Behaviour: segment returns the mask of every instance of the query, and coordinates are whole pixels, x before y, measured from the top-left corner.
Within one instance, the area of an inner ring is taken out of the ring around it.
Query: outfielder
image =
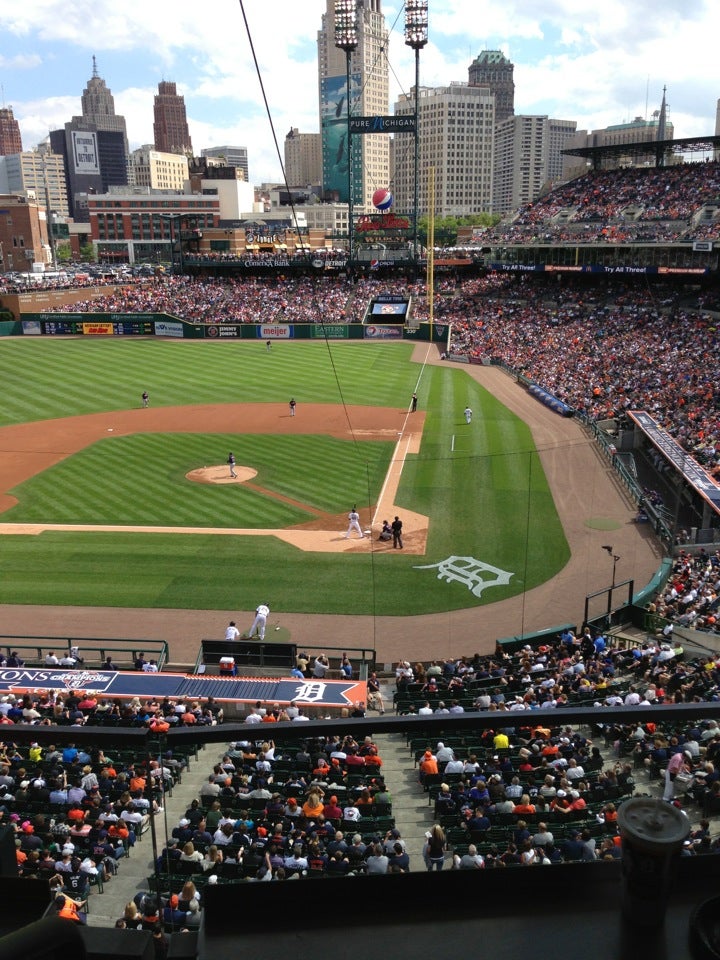
[[[256,615],[248,635],[248,638],[252,638],[256,630],[261,641],[264,641],[267,618],[269,616],[270,610],[267,604],[262,603],[256,609]]]
[[[348,539],[352,531],[356,530],[360,538],[365,538],[360,524],[360,517],[354,505],[352,509],[348,515],[349,526],[344,539]]]
[[[468,405],[464,411],[464,415],[466,423],[468,424],[471,422],[473,413],[472,409]]]

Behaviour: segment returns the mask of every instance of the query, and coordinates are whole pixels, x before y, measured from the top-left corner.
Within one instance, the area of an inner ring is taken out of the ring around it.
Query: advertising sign
[[[184,328],[182,322],[156,321],[154,326],[156,336],[167,337],[182,338],[184,334]]]
[[[263,324],[257,326],[257,334],[259,338],[267,340],[270,339],[290,339],[293,335],[292,326],[288,324]]]
[[[114,332],[114,325],[109,322],[96,322],[90,323],[84,322],[80,325],[82,334],[89,336],[112,336]]]
[[[88,131],[71,131],[72,160],[75,174],[98,176],[100,172],[99,158],[97,144],[97,133]]]
[[[355,117],[350,118],[350,129],[353,134],[389,133],[414,133],[416,128],[415,116],[391,116]]]
[[[334,339],[346,339],[349,335],[349,326],[346,324],[312,324],[310,332],[311,338]]]
[[[325,191],[337,192],[339,202],[348,202],[348,180],[350,151],[348,141],[348,96],[346,76],[327,77],[321,81],[321,102],[320,106],[322,139],[323,169],[323,186]],[[353,151],[353,174],[354,202],[361,203],[362,159],[362,149],[358,143],[358,149]],[[357,99],[361,86],[360,74],[352,74],[351,79],[351,95],[354,103]]]
[[[373,325],[369,325],[364,328],[364,335],[366,339],[402,339],[402,326]]]

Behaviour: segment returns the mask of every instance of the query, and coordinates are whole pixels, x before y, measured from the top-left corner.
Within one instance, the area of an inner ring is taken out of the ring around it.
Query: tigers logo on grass
[[[438,569],[437,579],[450,583],[457,582],[464,584],[476,597],[480,597],[485,588],[509,584],[513,574],[471,557],[451,556],[433,565],[415,566],[415,569]]]

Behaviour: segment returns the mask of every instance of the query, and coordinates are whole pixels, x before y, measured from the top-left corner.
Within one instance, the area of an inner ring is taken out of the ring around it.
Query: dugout
[[[285,627],[276,632],[286,634],[287,638],[282,637],[277,641],[269,642],[244,639],[234,641],[202,639],[195,672],[200,672],[203,665],[206,673],[220,673],[220,662],[222,658],[232,657],[238,669],[249,667],[267,670],[281,670],[288,673],[295,665],[297,654],[297,646],[290,641],[289,631]]]

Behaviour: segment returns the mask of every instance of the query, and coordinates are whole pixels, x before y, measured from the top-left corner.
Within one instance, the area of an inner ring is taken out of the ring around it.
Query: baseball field
[[[530,428],[462,367],[437,362],[437,347],[407,343],[277,342],[269,352],[263,343],[101,339],[19,338],[0,340],[4,390],[0,413],[0,603],[201,610],[250,610],[264,598],[276,613],[408,616],[474,608],[522,595],[561,573],[571,554]],[[381,522],[397,514],[404,522],[404,550],[377,541]],[[356,504],[367,537],[345,539],[348,511]],[[238,479],[229,477],[228,452],[235,453]],[[413,390],[419,395],[418,412],[408,412]],[[466,425],[462,410],[472,407],[473,421]],[[142,409],[142,390],[149,392],[150,408]],[[289,398],[297,400],[296,416],[290,417]]]

